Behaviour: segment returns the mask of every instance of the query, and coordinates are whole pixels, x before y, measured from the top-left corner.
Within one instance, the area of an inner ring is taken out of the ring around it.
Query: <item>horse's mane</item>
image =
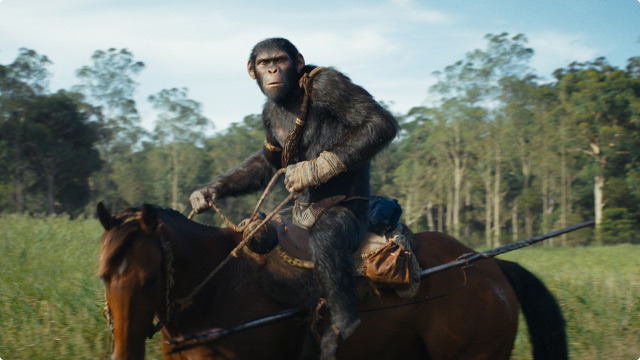
[[[122,211],[113,217],[113,225],[112,230],[107,232],[103,236],[99,259],[100,259],[98,274],[100,276],[105,275],[114,264],[117,263],[121,255],[125,253],[131,245],[135,237],[134,235],[140,228],[139,222],[144,204],[143,206],[129,208]],[[156,210],[159,222],[183,227],[186,226],[205,226],[191,221],[181,213],[171,208],[162,208],[156,205],[150,205]]]
[[[117,268],[122,261],[124,256],[136,240],[145,236],[140,225],[140,221],[144,205],[139,207],[129,208],[120,212],[113,217],[113,226],[102,236],[102,244],[99,256],[98,276],[103,277]],[[155,205],[151,205],[156,212],[159,225],[171,229],[171,233],[181,234],[187,236],[169,237],[175,241],[199,239],[220,240],[224,237],[229,238],[220,228],[206,225],[192,221],[176,210],[169,208],[162,208]],[[239,286],[240,281],[255,281],[254,271],[250,265],[251,260],[247,261],[237,259],[232,261],[225,267],[225,271],[231,271],[235,276],[219,276],[222,286]],[[227,243],[230,248],[223,250],[222,254],[226,255],[239,240],[234,238],[232,244]],[[216,243],[220,244],[220,241],[204,241],[204,243]],[[159,241],[157,246],[162,247]]]
[[[99,255],[99,264],[98,275],[102,277],[107,274],[109,270],[113,265],[128,248],[132,244],[133,234],[140,229],[139,224],[140,212],[141,208],[129,208],[117,214],[113,218],[113,225],[110,231],[106,231],[102,238],[101,249]]]

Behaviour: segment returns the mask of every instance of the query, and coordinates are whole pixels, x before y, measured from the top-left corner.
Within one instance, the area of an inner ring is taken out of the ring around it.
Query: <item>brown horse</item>
[[[112,316],[114,348],[113,359],[144,359],[145,339],[154,332],[154,318],[166,321],[161,330],[163,341],[215,327],[225,328],[273,314],[291,307],[282,297],[273,296],[273,284],[266,284],[260,273],[290,271],[303,282],[309,272],[288,266],[276,255],[263,255],[258,261],[242,252],[227,264],[197,292],[192,292],[241,240],[241,235],[231,230],[205,226],[188,220],[177,212],[147,205],[111,216],[100,203],[97,212],[105,230],[99,257],[99,276],[103,279],[108,307]],[[358,305],[363,325],[339,348],[338,359],[509,359],[517,330],[519,304],[527,320],[536,359],[566,359],[567,353],[563,319],[558,305],[543,284],[530,273],[514,263],[490,259],[481,261],[465,269],[452,269],[433,275],[422,281],[419,293],[414,299],[406,300],[385,289],[362,300]],[[309,329],[312,316],[308,314],[246,331],[172,355],[165,355],[165,359],[297,359],[314,347]],[[417,234],[417,257],[422,268],[439,265],[473,251],[445,234],[430,232]],[[175,304],[186,297],[191,300],[181,312]],[[164,341],[163,350],[166,354],[172,347]]]

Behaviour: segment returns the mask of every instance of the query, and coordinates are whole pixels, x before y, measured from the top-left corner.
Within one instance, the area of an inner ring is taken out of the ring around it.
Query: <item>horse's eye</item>
[[[146,277],[143,283],[143,286],[148,287],[153,286],[156,284],[158,279],[158,275],[157,274],[153,274]]]

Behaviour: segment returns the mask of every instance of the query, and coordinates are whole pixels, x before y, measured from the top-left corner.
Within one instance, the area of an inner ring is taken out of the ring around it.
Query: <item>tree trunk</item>
[[[441,201],[437,206],[437,215],[438,219],[437,230],[439,232],[444,232],[444,216],[445,218],[444,211],[444,205]]]
[[[493,201],[493,229],[495,242],[494,246],[501,246],[501,231],[500,218],[501,196],[500,187],[501,189],[501,151],[499,147],[496,147],[496,155],[495,174],[494,178]]]
[[[543,169],[541,176],[541,189],[542,211],[542,233],[549,233],[549,221],[550,217],[548,213],[549,205],[549,186],[548,181],[549,183],[548,173]]]
[[[550,188],[549,184],[551,180],[550,181],[549,173],[544,169],[541,175],[541,189],[542,211],[542,233],[548,233],[550,230],[550,220],[552,219],[554,208],[554,203],[551,199]],[[555,239],[551,238],[547,242],[549,246],[555,246]]]
[[[46,180],[47,190],[47,203],[48,207],[47,214],[50,215],[55,214],[55,198],[54,194],[55,184],[54,180],[55,176],[53,173],[45,172],[44,176],[45,176]]]
[[[14,177],[14,202],[15,212],[19,213],[23,213],[25,209],[24,192],[24,188],[23,177],[19,175],[16,169]]]
[[[568,214],[569,210],[569,186],[567,165],[566,152],[566,148],[563,144],[561,150],[561,197],[560,222],[560,227],[563,228],[567,227]],[[567,235],[563,234],[561,237],[561,242],[564,247],[567,243]]]
[[[451,187],[447,187],[447,196],[446,217],[446,230],[449,234],[450,233],[452,232],[453,220],[453,198],[454,200],[453,193]]]
[[[602,238],[600,232],[600,228],[602,221],[602,215],[604,206],[603,197],[603,192],[605,181],[605,177],[602,175],[595,175],[594,178],[594,206],[595,220],[596,232],[595,230],[596,238],[596,243],[600,245],[602,244]]]
[[[416,205],[414,199],[415,198],[410,191],[406,192],[406,211],[403,212],[406,214],[406,226],[410,226],[417,222],[421,215],[417,209],[415,209]]]
[[[527,235],[527,237],[532,237],[533,235],[533,228],[534,218],[531,213],[531,212],[527,207],[524,212],[525,222],[525,231]]]
[[[433,210],[434,204],[433,206],[433,201],[429,199],[428,201],[427,199],[426,209],[426,213],[428,230],[431,231],[435,231],[435,227],[433,215]]]
[[[492,234],[492,225],[491,221],[492,217],[492,205],[491,200],[492,196],[491,185],[491,175],[490,168],[488,165],[485,172],[484,180],[485,192],[485,243],[488,249],[493,247]]]
[[[465,163],[465,158],[463,154],[460,124],[456,121],[453,125],[454,136],[453,143],[449,147],[449,162],[453,169],[453,184],[449,191],[451,191],[449,202],[448,212],[450,213],[450,227],[449,232],[453,234],[454,237],[458,238],[460,234],[460,220],[462,188],[463,178],[466,164]]]
[[[461,165],[459,157],[455,159],[456,166],[454,169],[454,178],[452,204],[452,218],[453,236],[458,238],[460,234],[460,213],[462,181],[463,174],[464,170]]]
[[[518,214],[518,206],[517,202],[514,202],[511,213],[512,221],[512,242],[517,242],[519,237]]]
[[[465,214],[464,221],[464,235],[467,240],[466,243],[469,243],[471,236],[471,229],[470,218],[469,214],[472,201],[471,196],[471,187],[467,182],[467,186],[465,186],[465,204],[464,202],[465,208],[464,206],[465,211],[464,216]]]
[[[172,144],[170,148],[171,148],[172,169],[171,190],[171,207],[176,210],[180,211],[179,207],[178,198],[179,194],[178,193],[179,169],[178,152],[175,144]]]

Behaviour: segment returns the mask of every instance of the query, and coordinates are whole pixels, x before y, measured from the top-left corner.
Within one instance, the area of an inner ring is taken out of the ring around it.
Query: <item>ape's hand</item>
[[[201,187],[196,190],[190,195],[189,199],[192,207],[195,212],[199,214],[211,208],[217,196],[215,187],[212,183]]]
[[[309,161],[304,161],[288,166],[285,176],[285,186],[289,192],[299,192],[306,188],[314,186],[319,186],[347,169],[334,153],[324,151],[317,158]]]

